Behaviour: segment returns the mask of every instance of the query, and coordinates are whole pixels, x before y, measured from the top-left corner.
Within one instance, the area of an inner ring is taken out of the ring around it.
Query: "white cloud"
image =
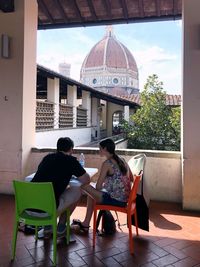
[[[164,49],[157,46],[152,46],[142,50],[134,52],[134,56],[136,60],[138,66],[139,74],[139,79],[140,89],[143,89],[147,79],[149,75],[156,74],[158,75],[159,80],[163,82],[163,88],[170,94],[181,94],[181,88],[177,88],[177,82],[178,80],[180,85],[181,75],[181,69],[179,57],[177,54],[173,54],[166,51]]]
[[[163,62],[175,60],[177,57],[177,55],[173,54],[171,54],[163,49],[157,46],[151,46],[153,47],[148,47],[139,51],[134,51],[134,56],[137,62],[138,66],[142,66],[146,64],[149,64]]]
[[[74,30],[73,33],[73,38],[71,37],[74,41],[74,42],[78,42],[77,43],[80,47],[81,50],[81,45],[85,45],[84,46],[86,45],[87,47],[91,47],[93,46],[95,42],[93,38],[89,37],[83,30],[84,29],[77,29],[79,30]]]

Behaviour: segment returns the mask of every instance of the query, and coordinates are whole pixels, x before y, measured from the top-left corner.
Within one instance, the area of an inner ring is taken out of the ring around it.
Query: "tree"
[[[172,108],[166,105],[166,93],[162,88],[163,83],[158,81],[158,75],[153,74],[153,75],[148,77],[147,82],[141,95],[141,106],[130,118],[130,125],[126,121],[123,126],[128,138],[128,148],[158,150],[180,150],[180,107],[176,108]]]

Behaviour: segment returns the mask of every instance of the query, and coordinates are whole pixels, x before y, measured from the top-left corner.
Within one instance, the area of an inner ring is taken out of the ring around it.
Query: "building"
[[[80,75],[80,81],[85,84],[101,91],[107,93],[119,95],[139,94],[139,77],[137,65],[135,60],[128,48],[118,41],[115,35],[114,35],[112,26],[107,26],[105,35],[90,51],[86,57],[82,65]]]
[[[64,62],[63,62],[59,64],[59,73],[63,75],[63,76],[70,77],[71,64],[68,64]]]

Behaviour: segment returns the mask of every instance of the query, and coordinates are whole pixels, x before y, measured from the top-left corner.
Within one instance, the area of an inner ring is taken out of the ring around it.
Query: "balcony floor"
[[[58,240],[57,262],[59,267],[72,266],[124,266],[128,267],[141,266],[145,267],[164,266],[187,267],[193,266],[200,267],[200,213],[195,213],[182,211],[180,205],[169,203],[151,202],[150,207],[150,232],[139,230],[139,236],[135,237],[135,230],[133,227],[134,237],[134,244],[135,252],[133,256],[129,255],[128,239],[128,235],[126,226],[122,226],[123,232],[118,231],[113,237],[97,237],[97,244],[94,251],[92,247],[92,229],[88,236],[75,234],[76,243],[72,243],[67,246],[63,239]],[[11,243],[14,213],[14,196],[0,195],[0,267],[20,267],[25,266],[34,267],[45,267],[52,266],[52,239],[39,240],[36,244],[33,235],[25,235],[21,232],[18,233],[18,237],[16,253],[16,260],[10,263],[11,251]],[[85,212],[85,207],[78,207],[71,217],[83,219]],[[125,216],[119,214],[121,224],[126,222]]]

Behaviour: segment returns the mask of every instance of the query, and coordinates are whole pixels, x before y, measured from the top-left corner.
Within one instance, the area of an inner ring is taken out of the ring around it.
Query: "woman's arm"
[[[102,186],[106,176],[109,174],[109,164],[105,162],[104,162],[101,167],[100,173],[99,177],[97,181],[96,188],[94,188],[90,185],[86,185],[88,184],[82,186],[83,191],[93,199],[99,203],[101,202],[102,194],[102,192],[100,191],[102,188]]]
[[[108,163],[106,161],[102,164],[99,177],[97,181],[96,188],[97,190],[101,190],[102,188],[103,183],[105,180],[105,179],[109,172],[109,167],[110,167]]]
[[[128,164],[124,158],[121,158],[126,166],[127,168],[127,175],[130,179],[131,182],[134,182],[134,178],[130,168]]]

